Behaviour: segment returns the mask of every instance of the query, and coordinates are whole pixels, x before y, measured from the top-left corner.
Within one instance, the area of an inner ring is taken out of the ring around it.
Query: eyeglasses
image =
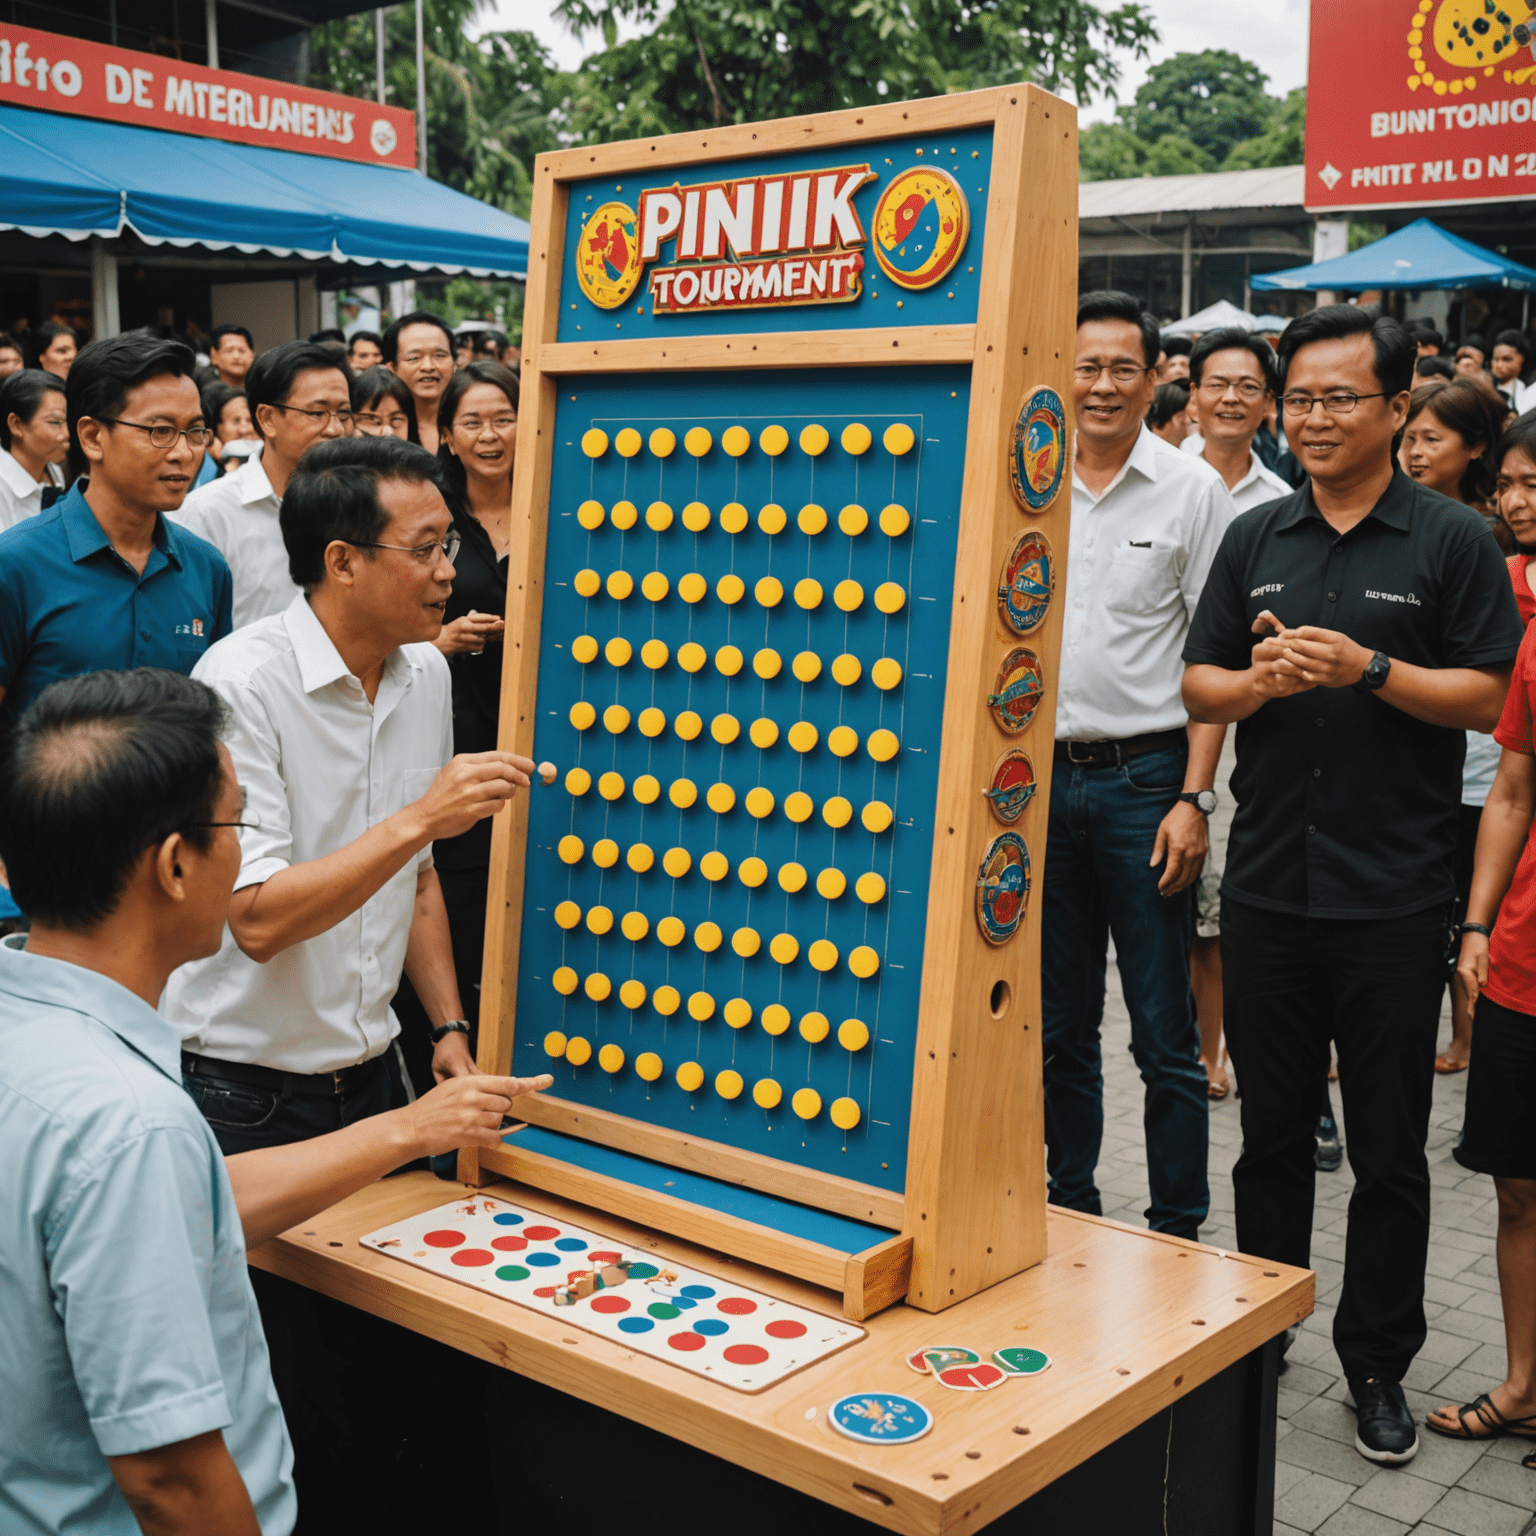
[[[451,361],[451,354],[445,348],[433,351],[425,352],[413,352],[402,355],[398,360],[402,363],[409,366],[415,366],[426,362],[445,363]]]
[[[437,551],[441,550],[444,558],[451,564],[461,546],[462,538],[458,532],[450,531],[442,541],[435,541],[417,546],[402,546],[379,542],[356,543],[354,547],[387,549],[410,553],[423,564],[435,561]]]
[[[1197,387],[1200,393],[1215,397],[1223,396],[1229,389],[1236,393],[1241,399],[1250,403],[1259,399],[1269,392],[1265,386],[1251,379],[1231,380],[1213,377],[1204,379]]]
[[[1347,391],[1330,391],[1323,395],[1314,396],[1298,393],[1288,393],[1282,396],[1282,405],[1286,415],[1299,418],[1309,415],[1315,405],[1322,405],[1325,413],[1332,416],[1342,416],[1353,412],[1359,402],[1365,399],[1388,398],[1387,393],[1359,394]]]
[[[396,426],[406,424],[408,419],[403,413],[397,413],[387,417],[371,412],[359,412],[354,415],[353,419],[356,426],[365,427],[387,427],[392,429]]]
[[[1074,378],[1078,383],[1091,384],[1096,382],[1100,375],[1107,372],[1116,385],[1129,385],[1137,382],[1152,369],[1126,363],[1102,364],[1084,363],[1074,367]]]
[[[321,424],[322,429],[332,418],[347,432],[351,431],[355,420],[353,412],[348,408],[334,411],[325,409],[314,410],[278,404],[272,408],[302,415]]]
[[[179,429],[168,423],[146,424],[102,416],[90,418],[111,425],[126,425],[146,432],[153,447],[164,450],[171,448],[179,437],[185,437],[192,448],[203,448],[214,436],[213,430],[202,425]]]
[[[453,425],[470,433],[479,433],[484,427],[489,426],[499,433],[506,434],[517,427],[517,420],[515,416],[507,415],[494,418],[487,422],[475,416],[468,416],[457,420]]]

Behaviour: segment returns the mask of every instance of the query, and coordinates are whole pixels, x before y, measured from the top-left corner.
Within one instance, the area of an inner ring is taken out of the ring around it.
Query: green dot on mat
[[[528,1278],[530,1271],[525,1267],[518,1265],[507,1265],[499,1268],[495,1271],[496,1278],[506,1281],[518,1281]]]
[[[680,1308],[663,1303],[654,1303],[647,1307],[648,1313],[653,1317],[664,1320],[674,1319],[680,1315]]]
[[[631,1279],[647,1279],[656,1276],[659,1272],[657,1266],[642,1262],[632,1263],[629,1269],[629,1275]]]

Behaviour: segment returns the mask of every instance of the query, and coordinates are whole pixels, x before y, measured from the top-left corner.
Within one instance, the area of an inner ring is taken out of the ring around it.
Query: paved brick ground
[[[1420,1453],[1403,1469],[1377,1469],[1354,1451],[1355,1421],[1329,1332],[1341,1278],[1347,1203],[1353,1183],[1347,1159],[1339,1174],[1320,1175],[1312,1260],[1317,1273],[1317,1308],[1296,1339],[1280,1382],[1275,1536],[1313,1531],[1326,1536],[1536,1536],[1536,1474],[1518,1464],[1531,1443],[1511,1438],[1485,1445],[1454,1442],[1420,1429]],[[1465,1173],[1450,1155],[1462,1118],[1465,1077],[1437,1078],[1429,1151],[1435,1194],[1428,1285],[1429,1336],[1405,1383],[1409,1405],[1418,1415],[1447,1401],[1466,1401],[1503,1379],[1505,1356],[1494,1252],[1495,1209],[1491,1179]],[[1148,1203],[1141,1081],[1128,1050],[1129,1023],[1112,964],[1104,1037],[1106,1132],[1099,1179],[1106,1216],[1141,1224]],[[1224,1248],[1236,1247],[1230,1174],[1240,1143],[1238,1102],[1231,1098],[1212,1105],[1210,1173],[1213,1206],[1201,1239]]]

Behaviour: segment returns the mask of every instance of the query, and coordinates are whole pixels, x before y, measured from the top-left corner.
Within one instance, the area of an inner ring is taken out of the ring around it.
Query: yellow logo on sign
[[[595,209],[582,226],[576,256],[576,274],[582,291],[593,304],[605,309],[617,308],[625,302],[635,290],[641,275],[641,263],[635,211],[622,202],[608,202]]]

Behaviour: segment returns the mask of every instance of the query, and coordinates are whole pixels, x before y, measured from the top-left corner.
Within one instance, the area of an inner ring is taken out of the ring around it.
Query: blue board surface
[[[963,366],[585,378],[562,386],[555,423],[534,751],[560,770],[555,786],[531,791],[514,1047],[517,1072],[554,1071],[557,1096],[895,1191],[904,1184],[969,387]],[[911,525],[893,538],[879,527],[884,507],[905,508]],[[897,687],[876,687],[873,665],[883,657],[902,668]],[[869,526],[851,537],[838,524],[846,506],[865,508]],[[844,428],[867,426],[872,442],[861,454],[843,447]],[[893,454],[883,442],[887,428],[911,428],[912,448]],[[784,427],[789,444],[777,457],[762,451],[762,432]],[[858,681],[838,683],[832,663],[841,655],[859,660]],[[819,676],[798,681],[793,658],[805,651],[819,658]],[[726,532],[721,513],[736,503],[750,516],[742,533]],[[881,612],[875,594],[887,582],[902,589],[898,611]],[[768,815],[751,814],[746,795],[761,786],[775,797]],[[802,721],[816,727],[816,745],[797,751],[789,729]],[[819,455],[800,446],[806,427],[824,427],[829,443]],[[732,458],[723,445],[730,427],[751,434],[747,452]],[[749,738],[756,720],[777,725],[777,741],[760,749]],[[892,807],[893,825],[866,831],[865,808]],[[691,603],[679,591],[687,574],[703,577],[708,594]],[[797,584],[810,578],[823,588],[815,607],[799,606]],[[712,444],[699,458],[685,448],[686,433],[704,427]],[[851,579],[863,590],[857,606],[838,607],[837,586]],[[706,802],[717,784],[733,791],[733,807],[718,814]],[[782,599],[764,607],[757,585],[766,576],[782,583]],[[596,459],[583,452],[583,435],[597,428],[609,445]],[[801,531],[806,506],[825,508],[825,531]],[[858,880],[873,873],[885,887],[876,900],[860,899]],[[720,579],[735,574],[745,589],[737,602],[722,601]],[[763,507],[784,508],[783,532],[763,532]],[[642,648],[656,639],[668,646],[664,665],[647,666]],[[663,866],[674,848],[688,853],[688,872],[674,877]],[[842,894],[818,894],[823,870],[842,874]],[[684,509],[708,508],[708,527],[688,532]],[[628,459],[617,450],[625,428],[646,444]],[[898,747],[885,762],[870,755],[883,730]],[[781,963],[772,952],[782,934],[795,940],[795,958]],[[735,676],[720,671],[723,646],[742,653]],[[622,936],[627,914],[644,916],[644,938]],[[666,597],[645,597],[646,576],[666,576]],[[758,675],[761,651],[778,653],[777,676]],[[657,428],[676,439],[665,456],[648,446]],[[654,503],[671,512],[669,528],[647,526]],[[853,973],[858,950],[873,954],[874,975]],[[686,644],[702,646],[700,670],[685,670]],[[805,1118],[795,1094],[807,1088],[820,1104]],[[625,1003],[622,983],[644,985],[643,1002]],[[663,918],[680,920],[681,942],[667,943]]]

